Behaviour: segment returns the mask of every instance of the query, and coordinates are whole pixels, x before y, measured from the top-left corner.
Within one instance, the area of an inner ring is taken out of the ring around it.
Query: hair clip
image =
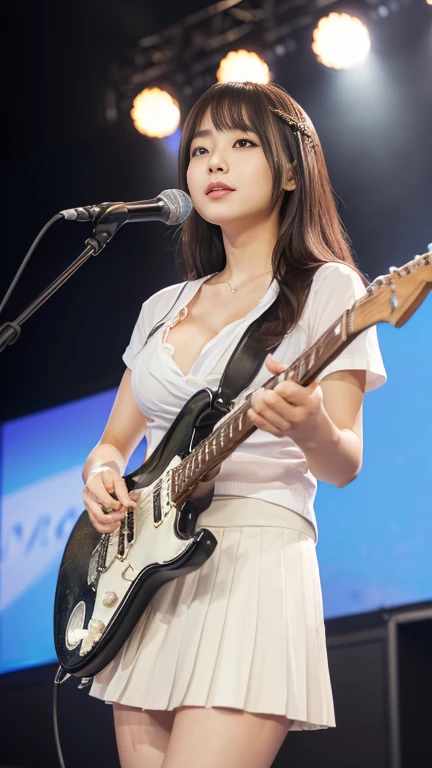
[[[304,120],[300,120],[280,110],[276,109],[270,107],[270,110],[275,114],[282,118],[292,129],[294,133],[302,134],[305,137],[307,146],[310,151],[315,151],[317,144],[313,137],[309,127]]]

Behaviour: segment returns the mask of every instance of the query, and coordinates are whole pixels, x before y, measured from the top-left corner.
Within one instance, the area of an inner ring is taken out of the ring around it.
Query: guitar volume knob
[[[111,607],[118,601],[118,597],[116,593],[113,591],[110,591],[106,592],[102,600],[103,605],[107,607]]]

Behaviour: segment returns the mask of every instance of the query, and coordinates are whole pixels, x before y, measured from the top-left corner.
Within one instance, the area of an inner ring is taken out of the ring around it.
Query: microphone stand
[[[86,247],[76,260],[43,291],[14,321],[7,322],[0,326],[0,353],[8,346],[16,342],[21,332],[21,327],[47,300],[55,292],[60,288],[89,257],[99,254],[118,230],[128,219],[128,210],[124,204],[111,205],[107,204],[95,220],[92,236],[85,241]]]

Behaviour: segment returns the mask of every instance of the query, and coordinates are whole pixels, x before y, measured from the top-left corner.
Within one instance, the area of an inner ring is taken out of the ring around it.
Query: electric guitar
[[[256,429],[247,417],[250,399],[228,412],[216,425],[210,435],[196,444],[195,422],[210,406],[212,394],[209,389],[199,391],[186,403],[162,441],[146,462],[135,471],[125,476],[128,492],[142,490],[137,508],[130,508],[116,531],[110,534],[99,534],[90,522],[87,511],[83,512],[71,532],[60,567],[55,598],[54,629],[56,651],[63,672],[81,677],[90,677],[98,673],[113,659],[128,637],[156,591],[167,581],[189,573],[198,568],[212,555],[217,543],[213,533],[199,526],[197,508],[188,499],[202,477],[217,466]],[[432,287],[432,252],[417,257],[404,266],[376,279],[368,286],[366,294],[336,320],[331,327],[284,372],[269,379],[264,386],[269,389],[289,378],[306,386],[364,330],[380,322],[388,322],[399,328],[407,321],[424,300]]]

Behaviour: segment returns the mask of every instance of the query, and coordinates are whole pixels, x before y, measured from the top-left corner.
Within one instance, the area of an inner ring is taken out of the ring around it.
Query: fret
[[[174,468],[173,473],[174,479],[175,489],[176,493],[179,489],[180,483],[180,478],[181,466],[179,466]]]
[[[223,448],[224,445],[225,427],[226,426],[223,426],[220,431],[220,443]]]
[[[183,468],[182,473],[182,489],[183,489],[188,486],[187,473],[187,466],[186,464]]]
[[[229,436],[232,440],[233,435],[234,419],[231,419],[229,423]]]
[[[329,343],[333,342],[334,338],[334,330],[333,326],[325,332],[316,342],[317,348],[317,353],[319,357],[322,357]]]
[[[240,433],[242,431],[243,421],[243,411],[240,411],[240,417],[238,421],[239,425],[239,429]]]
[[[293,380],[298,381],[298,361],[294,361],[294,362],[290,370],[291,371],[291,375],[290,378],[295,379]]]
[[[208,440],[206,440],[205,443],[204,447],[205,453],[205,458],[207,462],[209,458],[209,449]]]
[[[198,451],[197,456],[198,464],[198,468],[201,469],[202,465],[202,449],[201,447]]]
[[[322,341],[323,340],[319,339],[315,342],[314,346],[315,354],[315,360],[319,360],[321,356],[323,345]]]
[[[298,362],[298,379],[299,383],[302,379],[305,371],[305,362],[304,357],[301,357]]]
[[[213,437],[212,440],[212,448],[214,456],[217,456],[217,446],[216,437]]]

